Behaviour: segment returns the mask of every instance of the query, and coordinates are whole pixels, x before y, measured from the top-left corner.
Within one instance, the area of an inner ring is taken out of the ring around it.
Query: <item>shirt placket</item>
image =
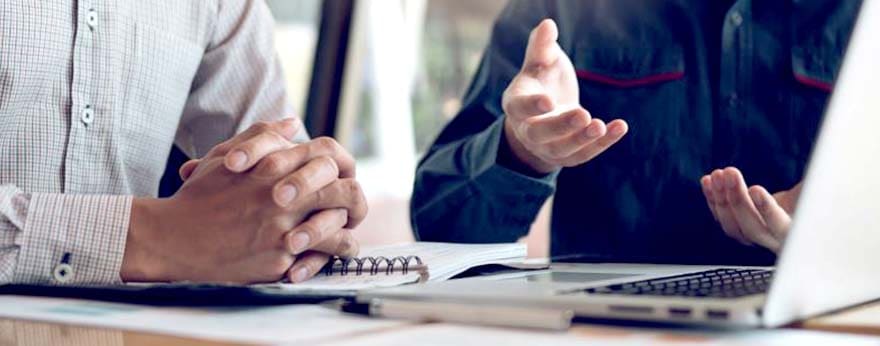
[[[720,64],[720,83],[718,100],[720,101],[718,117],[714,123],[715,142],[714,146],[713,167],[721,167],[733,164],[731,160],[736,149],[737,138],[735,125],[742,123],[740,118],[747,113],[747,101],[750,85],[751,61],[749,55],[750,40],[751,0],[737,1],[728,11],[723,24],[721,45]]]
[[[76,32],[74,41],[71,91],[70,120],[70,131],[68,147],[65,160],[64,191],[68,193],[76,193],[81,191],[83,174],[87,174],[88,158],[82,154],[99,148],[89,148],[91,138],[99,133],[98,129],[102,122],[101,106],[96,103],[99,99],[96,90],[97,77],[96,64],[100,59],[98,53],[100,46],[97,35],[100,28],[100,14],[94,1],[78,1],[76,15]]]

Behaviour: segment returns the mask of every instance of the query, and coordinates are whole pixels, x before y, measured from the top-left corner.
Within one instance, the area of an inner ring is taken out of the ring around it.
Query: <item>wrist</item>
[[[124,282],[167,281],[169,276],[160,255],[152,250],[162,245],[158,243],[162,238],[159,234],[163,229],[161,223],[167,215],[163,215],[164,205],[169,202],[163,199],[149,198],[133,198],[128,233],[120,276]]]
[[[541,177],[556,171],[560,167],[545,162],[530,152],[523,143],[518,140],[514,131],[513,125],[507,117],[504,121],[504,127],[499,147],[499,162],[506,167],[520,173],[534,177]]]

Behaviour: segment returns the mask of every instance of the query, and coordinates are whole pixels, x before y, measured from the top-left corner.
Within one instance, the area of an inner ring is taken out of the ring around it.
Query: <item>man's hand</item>
[[[358,247],[347,228],[355,227],[366,215],[366,203],[359,185],[354,179],[354,161],[336,142],[325,138],[295,145],[288,140],[296,130],[295,121],[260,124],[216,147],[203,159],[189,163],[180,171],[187,181],[174,196],[166,200],[136,199],[132,211],[131,229],[125,255],[131,265],[123,264],[123,279],[128,281],[147,280],[169,280],[255,282],[275,281],[285,276],[294,282],[300,282],[316,274],[331,255],[352,256],[357,254]],[[138,265],[149,262],[152,266]]]
[[[758,244],[774,252],[778,253],[788,233],[791,221],[801,189],[801,182],[788,191],[778,192],[772,195],[764,188],[756,185],[748,188],[741,172],[737,168],[729,167],[722,170],[718,169],[701,178],[701,186],[709,207],[715,218],[721,225],[726,234],[746,245]]]
[[[590,113],[579,104],[579,90],[577,78],[573,65],[556,41],[558,36],[558,30],[554,21],[548,19],[541,22],[531,33],[521,71],[512,81],[504,93],[502,104],[505,114],[505,136],[515,157],[538,173],[546,174],[562,167],[576,166],[588,161],[600,154],[623,137],[628,130],[626,122],[619,119],[606,124],[602,120],[591,117]]]

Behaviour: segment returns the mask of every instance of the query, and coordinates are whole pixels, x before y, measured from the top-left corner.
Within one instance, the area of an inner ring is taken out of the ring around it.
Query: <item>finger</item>
[[[289,232],[285,234],[284,239],[285,246],[289,253],[296,255],[302,253],[316,245],[332,238],[334,233],[339,232],[346,223],[348,218],[346,209],[327,209],[319,212],[313,215]],[[328,252],[334,255],[336,253]]]
[[[277,183],[273,188],[273,199],[278,206],[287,207],[291,205],[298,196],[306,196],[322,189],[337,180],[339,176],[339,170],[334,160],[326,156],[321,156],[310,161],[300,168],[297,169]],[[266,159],[276,159],[273,155]],[[278,169],[280,172],[284,169]]]
[[[745,181],[742,175],[738,169],[732,167],[728,167],[722,171],[725,177],[726,191],[725,195],[733,215],[736,219],[744,236],[751,241],[767,248],[776,248],[779,244],[767,228],[762,217],[755,207],[748,193]]]
[[[226,156],[232,148],[240,143],[256,136],[262,133],[269,132],[274,132],[286,139],[292,140],[298,132],[302,131],[302,124],[298,118],[287,118],[281,120],[269,122],[259,122],[252,125],[245,131],[217,145],[209,151],[205,158],[212,157]]]
[[[772,195],[777,203],[789,216],[794,214],[796,207],[802,188],[803,183],[801,182],[790,189],[786,191],[782,191]]]
[[[518,118],[525,118],[544,114],[552,111],[555,107],[551,98],[547,94],[539,93],[538,94],[522,95],[515,95],[507,96],[509,99],[503,102],[505,114]]]
[[[586,146],[573,154],[561,162],[562,165],[568,167],[576,166],[593,159],[607,150],[625,136],[628,131],[628,126],[626,122],[622,120],[615,120],[606,126],[600,119],[594,119],[595,124],[591,124],[592,131],[600,136],[596,141]]]
[[[716,169],[711,174],[713,193],[716,198],[715,208],[718,221],[721,226],[723,231],[730,237],[745,245],[752,245],[752,243],[744,236],[736,219],[732,212],[726,196],[723,171]]]
[[[329,238],[318,244],[313,247],[312,250],[345,258],[358,256],[359,250],[359,244],[353,236],[350,229],[346,229],[342,228],[337,231],[332,233]]]
[[[253,169],[254,174],[265,177],[276,178],[287,175],[303,166],[308,162],[318,157],[324,156],[332,158],[335,162],[338,169],[340,178],[352,178],[356,176],[356,172],[355,161],[351,154],[334,140],[328,137],[320,137],[304,143],[294,145],[293,147],[272,153],[260,160]]]
[[[302,203],[316,210],[332,209],[339,208],[347,210],[348,214],[348,221],[344,228],[354,229],[366,217],[368,210],[367,202],[360,184],[355,179],[339,179],[326,187],[302,198]]]
[[[595,126],[584,126],[579,130],[558,140],[541,145],[540,150],[544,156],[553,160],[560,161],[564,161],[573,154],[581,150],[585,147],[597,141],[601,137],[597,136],[601,133],[596,131]]]
[[[530,35],[523,64],[523,72],[530,74],[536,74],[548,66],[552,65],[559,57],[559,48],[556,42],[558,35],[558,29],[555,22],[551,19],[545,19],[537,26],[532,31]]]
[[[548,114],[529,118],[524,121],[526,138],[532,143],[541,144],[547,143],[570,135],[576,132],[584,129],[591,124],[591,117],[588,111],[579,107],[559,114]]]
[[[310,251],[299,257],[296,260],[288,273],[288,279],[293,283],[300,283],[305,281],[317,274],[329,260],[330,256],[326,254],[318,252],[312,252]]]
[[[706,175],[701,178],[700,182],[702,190],[706,199],[707,204],[715,220],[718,221],[717,213],[715,209],[715,202],[717,198],[714,194],[712,190],[712,180],[710,175]]]
[[[179,175],[182,181],[186,181],[192,174],[199,165],[200,161],[199,159],[193,159],[186,162],[180,167],[179,171]]]
[[[225,156],[224,161],[226,168],[233,172],[242,172],[249,169],[269,154],[292,147],[294,145],[289,139],[274,131],[266,131],[242,141],[232,146],[228,153]]]
[[[789,213],[776,202],[775,198],[772,197],[767,190],[760,186],[752,186],[749,190],[749,194],[758,211],[761,215],[770,231],[780,243],[785,239],[791,224],[791,217]]]

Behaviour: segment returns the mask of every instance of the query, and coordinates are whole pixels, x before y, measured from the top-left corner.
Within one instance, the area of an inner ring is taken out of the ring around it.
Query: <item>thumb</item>
[[[523,64],[523,72],[532,73],[539,71],[544,67],[551,65],[559,58],[560,51],[557,44],[558,34],[558,29],[556,23],[551,19],[545,19],[533,29],[530,35]]]

